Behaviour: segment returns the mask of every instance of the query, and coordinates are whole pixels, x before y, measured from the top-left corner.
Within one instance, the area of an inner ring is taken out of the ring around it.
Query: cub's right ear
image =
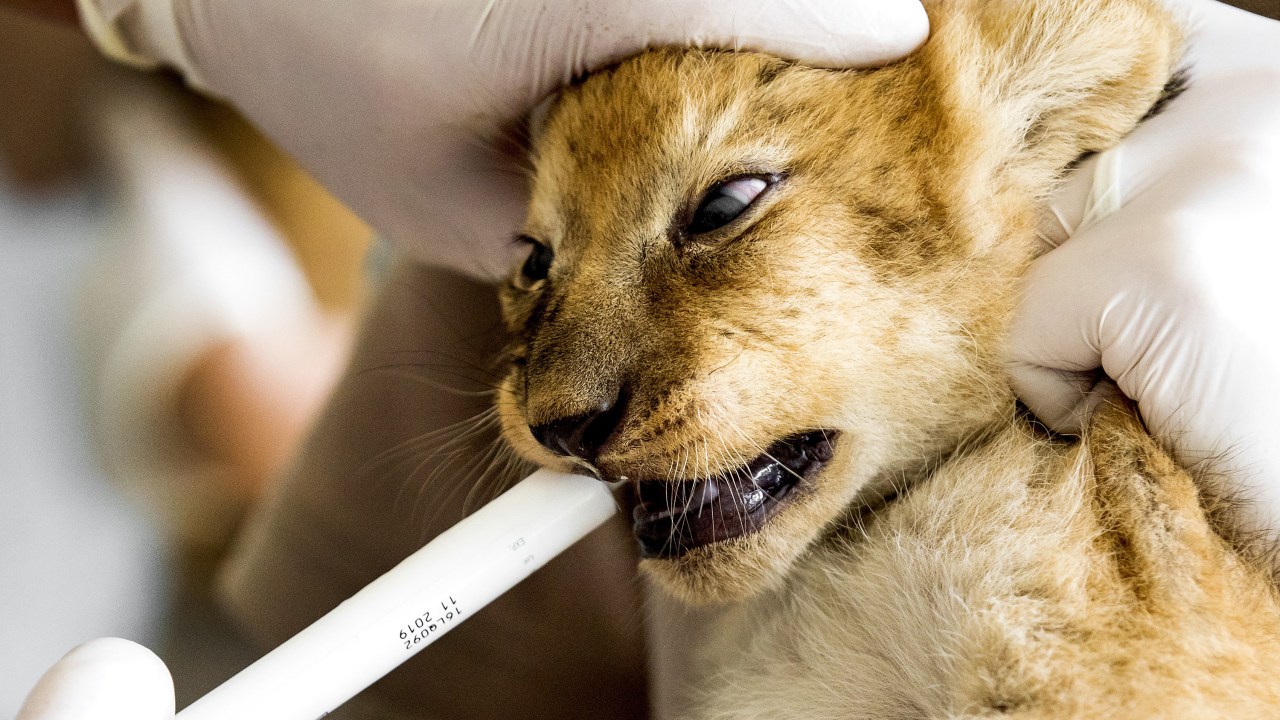
[[[1172,15],[1156,0],[926,0],[934,33],[921,51],[923,62],[958,121],[970,123],[991,172],[1011,171],[1015,182],[1037,189],[1047,187],[1062,169],[1086,153],[1107,149],[1132,130],[1160,99],[1178,64],[1184,34]]]

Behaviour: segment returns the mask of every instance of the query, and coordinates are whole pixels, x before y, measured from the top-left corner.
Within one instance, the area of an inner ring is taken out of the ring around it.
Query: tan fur
[[[1154,0],[939,0],[929,3],[934,34],[922,50],[897,65],[866,73],[810,69],[758,55],[687,51],[650,51],[561,94],[536,142],[533,197],[526,232],[556,251],[549,279],[529,284],[517,274],[503,293],[514,362],[498,399],[506,437],[524,456],[546,465],[567,465],[534,442],[527,427],[588,411],[626,387],[627,414],[595,463],[605,475],[679,482],[739,467],[778,438],[813,428],[837,428],[836,457],[806,491],[755,533],[695,549],[679,559],[643,561],[647,573],[687,601],[734,603],[705,659],[703,718],[1088,717],[1261,717],[1279,713],[1280,615],[1270,583],[1211,531],[1191,481],[1146,435],[1127,410],[1111,409],[1078,442],[1042,437],[1017,411],[1001,367],[1002,341],[1021,272],[1035,253],[1036,204],[1077,156],[1109,147],[1139,122],[1174,71],[1182,37]],[[741,221],[706,237],[683,238],[679,220],[715,182],[751,171],[787,174]]]

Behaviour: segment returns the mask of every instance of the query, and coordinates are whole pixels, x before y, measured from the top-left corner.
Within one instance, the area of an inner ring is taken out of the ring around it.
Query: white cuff
[[[76,0],[82,26],[102,54],[112,60],[131,67],[150,70],[162,65],[173,68],[183,76],[189,85],[198,90],[207,91],[207,85],[195,68],[181,34],[177,17],[176,0],[107,0]],[[143,37],[130,37],[130,29]]]

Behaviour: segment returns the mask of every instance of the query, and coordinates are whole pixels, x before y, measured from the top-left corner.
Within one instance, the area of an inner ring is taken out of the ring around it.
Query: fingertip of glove
[[[916,0],[879,0],[881,1],[850,4],[857,12],[838,13],[833,15],[833,22],[842,23],[834,28],[833,34],[841,40],[838,48],[833,48],[833,56],[828,64],[842,67],[873,66],[896,60],[919,48],[928,38],[930,30],[929,18],[922,5]]]
[[[811,65],[831,68],[873,67],[897,60],[918,48],[929,36],[929,19],[919,0],[869,0],[857,3],[834,3],[817,0],[792,0],[784,3],[770,3],[757,19],[756,32],[751,32],[746,24],[739,24],[738,44],[745,49],[759,50]]]

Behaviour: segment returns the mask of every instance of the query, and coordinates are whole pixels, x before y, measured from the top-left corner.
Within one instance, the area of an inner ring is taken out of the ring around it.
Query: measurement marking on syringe
[[[433,634],[441,632],[450,624],[460,620],[463,613],[453,596],[449,596],[447,601],[439,601],[439,609],[434,608],[422,613],[408,622],[399,629],[398,635],[406,650],[423,643]]]

